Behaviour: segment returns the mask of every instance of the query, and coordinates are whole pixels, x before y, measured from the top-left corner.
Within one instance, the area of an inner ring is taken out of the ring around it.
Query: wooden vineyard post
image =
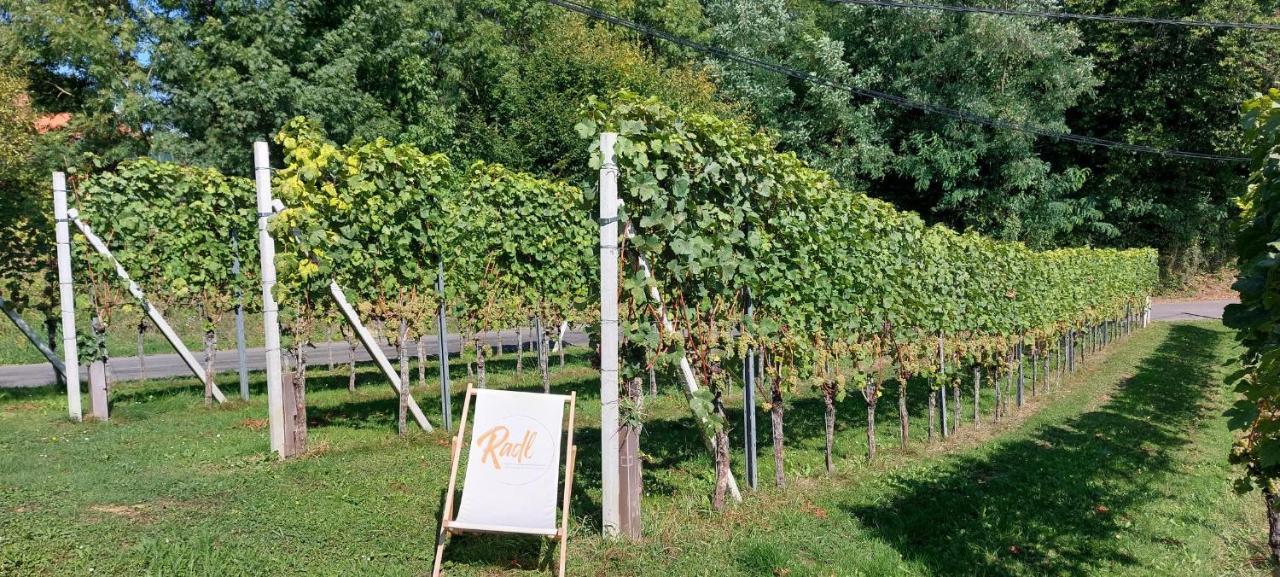
[[[63,360],[69,416],[74,421],[82,421],[82,413],[80,393],[80,381],[75,319],[74,288],[72,273],[70,238],[65,174],[61,172],[53,172],[52,179],[56,248],[63,343]]]
[[[600,263],[601,327],[600,331],[601,419],[602,529],[605,536],[617,536],[621,532],[619,465],[619,389],[618,262],[619,258],[617,213],[618,209],[617,184],[618,169],[614,163],[614,145],[618,135],[606,132],[600,134],[600,151],[602,163],[599,171]]]
[[[269,149],[267,143],[259,141],[253,144],[258,234],[260,253],[263,318],[264,328],[270,443],[271,449],[282,459],[288,456],[285,445],[285,421],[278,307],[273,295],[273,288],[276,282],[275,257],[275,245],[269,231],[269,218],[277,212],[271,189],[271,171],[269,161]]]
[[[623,536],[632,539],[640,539],[642,531],[641,506],[642,484],[642,462],[639,455],[639,444],[640,426],[636,423],[629,423],[622,426],[619,434],[620,452],[620,531]],[[642,379],[637,377],[626,381],[625,392],[631,406],[638,407],[642,397]]]

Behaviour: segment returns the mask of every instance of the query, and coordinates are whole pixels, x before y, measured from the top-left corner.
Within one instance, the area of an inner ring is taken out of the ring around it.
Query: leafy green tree
[[[32,307],[40,313],[50,349],[57,351],[56,337],[57,315],[54,294],[56,268],[52,261],[53,247],[51,212],[44,193],[47,189],[35,162],[38,137],[34,127],[37,115],[32,106],[27,82],[15,65],[0,66],[0,296],[16,313]]]
[[[1003,239],[1022,240],[1036,247],[1054,246],[1076,228],[1096,220],[1085,204],[1072,198],[1087,173],[1044,156],[1035,137],[980,126],[939,115],[927,114],[857,97],[839,89],[818,86],[765,71],[712,60],[722,87],[734,98],[746,102],[753,117],[779,134],[781,145],[843,180],[866,188],[870,194],[961,229],[972,228]],[[971,17],[809,2],[712,0],[705,3],[712,43],[738,53],[777,62],[852,86],[877,89],[915,100],[1066,131],[1066,110],[1095,85],[1088,61],[1074,54],[1081,42],[1071,27],[996,17]]]
[[[1246,146],[1237,121],[1237,104],[1280,81],[1275,55],[1280,54],[1280,35],[1248,30],[1225,31],[1186,27],[1125,25],[1103,22],[1076,23],[1084,43],[1076,52],[1092,61],[1099,88],[1074,105],[1067,118],[1074,131],[1099,137],[1160,147],[1240,156]],[[1176,277],[1225,262],[1231,254],[1230,229],[1234,219],[1230,200],[1246,168],[1234,163],[1195,162],[1072,147],[1061,150],[1061,160],[1091,173],[1079,195],[1089,199],[1107,226],[1080,230],[1070,241],[1123,246],[1151,245],[1160,249],[1164,269]],[[1179,19],[1220,20],[1280,23],[1275,4],[1266,0],[1169,2],[1164,0],[1127,0],[1117,3],[1094,0],[1071,0],[1063,4],[1065,10],[1092,13],[1114,13]]]
[[[70,113],[69,127],[40,141],[37,162],[42,171],[88,165],[87,154],[113,163],[147,152],[154,127],[156,102],[152,97],[152,80],[140,58],[146,40],[138,20],[138,3],[125,0],[2,0],[0,10],[0,62],[15,63],[27,79],[34,109],[44,113]]]
[[[137,18],[154,39],[150,63],[161,108],[155,122],[164,129],[156,148],[176,158],[217,167],[228,173],[248,174],[244,149],[248,141],[274,133],[295,115],[311,118],[338,142],[381,137],[464,159],[482,159],[521,169],[562,175],[578,173],[587,161],[572,131],[576,106],[587,95],[629,87],[679,102],[713,107],[713,84],[699,72],[662,65],[615,32],[544,4],[517,0],[486,0],[462,3],[442,0],[292,1],[259,3],[161,0]]]

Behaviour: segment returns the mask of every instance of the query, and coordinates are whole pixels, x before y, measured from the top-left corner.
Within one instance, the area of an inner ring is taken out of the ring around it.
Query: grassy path
[[[840,403],[836,475],[821,474],[821,409],[817,400],[803,394],[787,407],[787,489],[765,488],[723,515],[707,511],[711,471],[676,394],[649,401],[646,425],[646,540],[636,545],[609,544],[595,537],[598,502],[598,411],[594,374],[581,357],[555,375],[557,389],[580,391],[582,459],[573,511],[576,520],[569,567],[574,575],[806,576],[903,575],[1266,575],[1249,560],[1262,552],[1262,513],[1258,496],[1231,493],[1232,472],[1224,459],[1232,438],[1221,415],[1229,395],[1221,382],[1233,349],[1229,334],[1217,323],[1159,324],[1118,344],[1054,392],[1037,396],[1014,420],[974,427],[966,414],[960,435],[944,444],[926,445],[919,429],[906,452],[896,447],[893,414],[883,403],[879,420],[883,459],[869,466],[863,462],[865,409],[853,396]],[[357,394],[345,391],[345,375],[320,373],[308,381],[314,455],[282,465],[266,459],[262,399],[211,409],[201,407],[197,388],[175,381],[121,386],[113,392],[114,422],[77,426],[61,421],[61,398],[43,391],[0,391],[0,575],[422,575],[428,573],[439,501],[448,467],[445,437],[440,434],[393,438],[394,400],[368,371]],[[536,540],[461,538],[451,548],[450,575],[542,575],[550,555]],[[533,370],[517,382],[509,360],[497,362],[496,386],[536,388]],[[423,407],[435,406],[429,381],[421,391]],[[912,391],[917,426],[924,401]],[[773,478],[768,462],[762,464],[761,481]]]

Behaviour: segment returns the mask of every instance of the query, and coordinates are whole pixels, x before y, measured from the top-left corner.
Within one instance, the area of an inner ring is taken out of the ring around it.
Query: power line
[[[551,4],[599,20],[627,28],[649,37],[661,39],[686,48],[722,59],[759,68],[807,82],[849,92],[858,96],[888,102],[900,107],[945,116],[966,122],[1004,130],[1010,130],[1084,145],[1184,159],[1225,162],[1248,162],[1247,158],[1159,148],[1061,132],[1026,123],[984,116],[949,107],[918,101],[876,90],[850,86],[803,71],[736,53],[716,46],[706,45],[642,24],[629,20],[568,0],[546,0]]]
[[[1280,32],[1280,25],[1274,24],[1239,22],[1190,20],[1124,16],[1019,10],[988,7],[906,2],[891,0],[826,0],[831,3],[869,6],[887,8],[898,8],[969,13],[991,14],[995,15],[1063,20],[1080,20],[1114,22],[1132,24],[1162,25],[1219,29],[1235,29]]]

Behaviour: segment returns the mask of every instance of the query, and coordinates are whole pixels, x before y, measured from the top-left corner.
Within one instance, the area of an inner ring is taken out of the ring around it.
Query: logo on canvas
[[[516,442],[513,439],[510,428],[504,425],[498,425],[489,429],[477,437],[477,443],[482,449],[482,454],[481,462],[491,464],[495,470],[501,470],[503,461],[519,465],[531,460],[534,456],[537,437],[537,432],[526,429]]]

